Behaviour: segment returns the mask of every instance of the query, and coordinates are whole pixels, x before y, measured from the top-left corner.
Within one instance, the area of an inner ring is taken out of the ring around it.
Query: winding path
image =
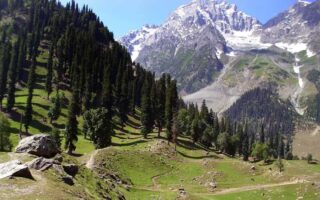
[[[92,170],[93,168],[94,170],[94,166],[95,162],[94,164],[95,158],[95,156],[98,154],[99,150],[94,151],[91,155],[90,158],[86,163],[86,166],[87,168]]]
[[[205,194],[208,195],[221,195],[233,193],[243,192],[255,190],[265,189],[269,188],[282,186],[293,185],[306,182],[303,180],[293,180],[295,181],[291,181],[285,182],[272,184],[258,185],[246,186],[235,188],[223,189],[223,190],[212,193]]]

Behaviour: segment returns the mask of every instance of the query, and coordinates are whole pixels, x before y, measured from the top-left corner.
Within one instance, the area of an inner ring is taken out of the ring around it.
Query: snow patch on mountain
[[[269,43],[262,43],[261,40],[260,36],[256,35],[255,35],[253,31],[233,31],[232,33],[228,34],[224,34],[224,36],[226,40],[228,46],[235,50],[241,50],[260,49],[264,49],[268,48],[273,45]]]
[[[143,47],[143,42],[157,31],[158,26],[152,25],[144,25],[141,30],[138,30],[132,31],[127,35],[123,37],[119,40],[121,44],[125,46],[131,54],[132,60],[135,61],[138,57],[140,52]]]
[[[311,4],[311,2],[304,0],[298,0],[298,3],[301,3],[306,6],[310,4]]]
[[[292,43],[292,44],[280,42],[281,43],[277,43],[274,45],[289,52],[294,54],[298,53],[302,51],[306,51],[307,56],[310,57],[314,56],[316,54],[314,53],[309,49],[308,50],[308,45],[305,43]]]

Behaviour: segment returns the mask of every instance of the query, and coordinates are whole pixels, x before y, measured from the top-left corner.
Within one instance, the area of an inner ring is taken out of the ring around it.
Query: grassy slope
[[[137,117],[130,117],[129,125],[122,131],[116,130],[117,134],[113,138],[113,147],[109,148],[98,153],[96,160],[101,166],[100,170],[116,174],[133,185],[130,191],[122,190],[128,199],[176,199],[179,188],[184,188],[187,192],[189,199],[255,199],[259,197],[267,199],[275,199],[279,196],[283,199],[295,199],[299,196],[303,196],[307,199],[317,199],[320,191],[309,183],[305,183],[262,189],[256,189],[241,192],[242,187],[286,182],[295,177],[306,177],[310,179],[320,180],[320,166],[307,165],[302,161],[295,161],[285,162],[286,171],[282,176],[274,175],[275,166],[263,166],[257,165],[257,169],[254,173],[250,170],[251,164],[245,163],[239,160],[226,157],[212,152],[208,152],[200,146],[194,146],[188,138],[180,138],[177,154],[174,158],[148,151],[149,147],[154,145],[157,141],[155,134],[150,135],[149,139],[144,140],[137,129],[140,125]],[[107,190],[109,185],[97,179],[95,175],[85,167],[81,167],[80,173],[76,178],[77,186],[68,186],[60,182],[52,170],[41,175],[33,171],[39,179],[35,182],[23,179],[3,180],[0,183],[5,186],[13,188],[20,192],[15,193],[10,190],[0,190],[2,197],[20,199],[33,199],[36,192],[38,199],[54,199],[54,197],[61,199],[68,199],[77,198],[77,194],[89,199],[99,198],[97,196],[101,187]],[[39,65],[36,71],[39,77],[34,95],[34,120],[29,131],[33,134],[50,132],[51,128],[46,118],[50,103],[47,99],[44,85],[46,72],[45,65],[48,53],[43,51],[38,59]],[[17,113],[11,116],[12,134],[11,139],[14,146],[18,143],[19,120],[19,113],[23,113],[27,96],[27,89],[17,91]],[[85,163],[94,149],[92,143],[79,135],[76,153],[83,154],[80,158],[64,158],[69,162]],[[223,191],[230,188],[240,188],[240,191],[220,195],[210,192],[205,184],[211,182],[216,182],[218,186],[217,191]],[[67,113],[67,105],[63,105],[62,115],[56,123],[59,128],[64,129]],[[0,153],[0,161],[3,162],[11,159],[8,153]],[[70,93],[64,90],[65,96],[69,97]],[[28,184],[29,190],[24,186]],[[274,169],[269,173],[269,168]],[[79,126],[82,126],[81,118]],[[59,188],[58,191],[52,188]]]
[[[194,144],[186,137],[180,137],[176,156],[165,156],[171,154],[163,150],[161,154],[148,150],[160,140],[156,138],[156,133],[150,135],[148,139],[144,139],[138,134],[138,130],[126,126],[125,133],[118,133],[113,139],[113,147],[100,151],[95,158],[95,162],[99,172],[104,172],[118,175],[123,179],[132,184],[132,188],[128,191],[124,191],[127,199],[175,199],[178,195],[179,188],[183,188],[187,191],[188,199],[255,199],[259,198],[264,199],[278,199],[279,195],[283,199],[296,199],[301,196],[305,199],[315,199],[319,198],[320,190],[319,186],[312,186],[311,183],[315,181],[320,181],[320,165],[307,165],[305,161],[284,161],[285,165],[285,172],[281,174],[278,173],[275,165],[264,165],[261,163],[253,164],[257,167],[256,171],[250,171],[251,164],[210,151],[209,152],[202,147]],[[216,182],[218,187],[213,193],[205,184],[211,182]],[[290,183],[294,180],[302,179],[310,181],[305,183]],[[230,189],[238,188],[236,191],[223,193],[223,191]],[[270,184],[279,184],[280,186],[269,187]],[[130,119],[136,123],[139,123],[135,118]],[[266,185],[265,189],[259,185]],[[280,185],[289,181],[289,184]],[[249,187],[258,187],[253,189]]]

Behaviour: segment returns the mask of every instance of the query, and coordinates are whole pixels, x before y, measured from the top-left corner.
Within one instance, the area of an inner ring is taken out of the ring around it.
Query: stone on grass
[[[62,164],[58,162],[60,161],[58,161],[53,159],[49,159],[41,157],[37,158],[27,163],[28,167],[34,169],[41,171],[43,171],[47,170],[52,167],[53,164]]]
[[[0,164],[0,179],[6,178],[9,177],[21,177],[26,178],[33,179],[32,175],[29,170],[28,166],[23,164],[18,160],[14,160],[9,162]]]
[[[66,164],[62,166],[64,167],[63,168],[65,172],[69,175],[74,177],[78,172],[79,171],[79,167],[77,165],[73,164]]]
[[[27,137],[23,139],[19,142],[19,144],[16,149],[17,154],[18,153],[27,153],[35,155],[40,157],[51,158],[55,156],[56,154],[60,153],[60,150],[56,142],[53,137],[50,136],[45,134],[39,134],[33,136]]]

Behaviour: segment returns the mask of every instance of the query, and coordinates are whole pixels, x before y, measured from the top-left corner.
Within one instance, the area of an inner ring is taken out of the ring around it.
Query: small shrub
[[[282,159],[278,159],[275,164],[279,170],[279,172],[285,171],[284,170],[284,165],[282,161]]]

